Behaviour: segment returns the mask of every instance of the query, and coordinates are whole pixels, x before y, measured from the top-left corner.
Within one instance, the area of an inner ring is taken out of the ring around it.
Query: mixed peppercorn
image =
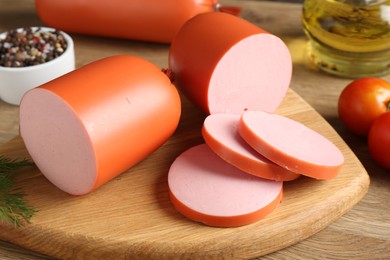
[[[50,31],[42,31],[41,28],[25,28],[18,30],[11,30],[5,33],[5,38],[0,39],[0,66],[7,67],[24,67],[36,65],[44,63],[54,59],[64,53],[67,47],[67,43],[63,35],[60,31],[56,30]]]

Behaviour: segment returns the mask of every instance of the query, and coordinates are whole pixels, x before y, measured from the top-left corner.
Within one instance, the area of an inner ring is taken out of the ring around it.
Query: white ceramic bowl
[[[72,38],[67,34],[61,31],[62,34],[67,42],[67,48],[63,54],[48,62],[36,65],[25,67],[6,67],[0,66],[0,99],[10,104],[19,105],[21,99],[25,92],[71,71],[75,69],[75,65],[74,44]],[[40,27],[42,32],[53,31],[56,29],[47,27]],[[0,34],[0,39],[5,39],[7,32]],[[30,27],[34,30],[38,27]],[[23,30],[20,28],[16,30]]]

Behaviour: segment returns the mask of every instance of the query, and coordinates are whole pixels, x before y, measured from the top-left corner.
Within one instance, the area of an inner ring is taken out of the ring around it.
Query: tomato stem
[[[160,70],[164,73],[165,73],[171,82],[172,83],[173,83],[175,79],[175,75],[173,71],[170,69],[166,69],[164,68]]]

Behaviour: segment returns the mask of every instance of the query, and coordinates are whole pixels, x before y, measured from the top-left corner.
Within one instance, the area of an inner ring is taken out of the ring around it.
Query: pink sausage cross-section
[[[336,176],[339,172],[344,162],[344,157],[340,150],[329,140],[317,132],[302,124],[289,118],[280,115],[267,113],[262,111],[245,111],[241,117],[238,129],[239,133],[247,143],[260,153],[272,161],[281,166],[294,172],[317,179],[330,179]]]
[[[222,113],[228,113],[241,114],[245,109],[275,112],[284,98],[290,83],[292,72],[292,64],[290,52],[284,42],[279,38],[241,18],[224,13],[204,13],[196,16],[185,23],[172,42],[169,54],[169,67],[173,70],[178,86],[190,100],[207,114]]]
[[[202,130],[202,134],[205,141],[212,150],[224,160],[245,172],[267,179],[282,181],[288,181],[297,179],[300,175],[277,165],[260,154],[247,144],[238,133],[238,125],[241,116],[236,114],[231,114],[220,113],[209,115],[204,122]]]
[[[161,146],[175,131],[181,116],[181,100],[178,92],[167,76],[155,65],[141,58],[125,55],[117,55],[95,61],[26,93],[23,97],[20,106],[20,134],[29,153],[37,166],[45,177],[58,188],[72,195],[82,195],[92,191],[135,165]]]
[[[282,197],[283,182],[267,180],[245,173],[220,159],[205,143],[191,148],[181,154],[174,162],[171,166],[168,176],[168,182],[171,200],[176,209],[188,218],[205,224],[210,226],[229,227],[240,226],[252,223],[264,217],[272,212],[278,205]]]

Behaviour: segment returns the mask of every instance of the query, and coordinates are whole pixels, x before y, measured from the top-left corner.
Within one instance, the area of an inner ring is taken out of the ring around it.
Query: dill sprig
[[[29,166],[33,165],[33,163],[25,159],[21,160],[19,160],[7,158],[4,156],[0,156],[0,173],[9,173],[12,171],[25,166]]]
[[[33,163],[25,159],[21,160],[10,159],[0,155],[0,221],[4,223],[8,223],[16,227],[20,227],[24,224],[23,220],[29,223],[32,216],[38,211],[33,207],[28,205],[26,201],[24,200],[25,194],[16,189],[13,188],[13,177],[18,169],[22,167],[29,166],[33,165]]]

